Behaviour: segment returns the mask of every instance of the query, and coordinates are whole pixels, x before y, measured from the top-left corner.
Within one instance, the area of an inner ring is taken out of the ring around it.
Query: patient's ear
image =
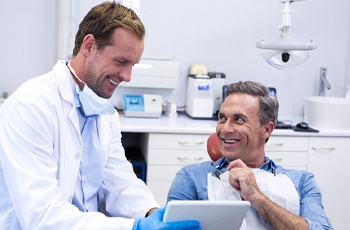
[[[269,137],[274,129],[274,124],[271,120],[268,124],[264,125],[263,126],[263,138],[265,141],[268,137],[269,139]]]

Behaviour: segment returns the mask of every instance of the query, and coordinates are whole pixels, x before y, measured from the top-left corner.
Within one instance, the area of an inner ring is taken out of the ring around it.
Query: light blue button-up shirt
[[[76,93],[74,80],[72,78],[72,88],[74,96],[75,105],[78,113],[80,130],[82,138],[83,148],[82,158],[81,161],[74,194],[72,204],[76,206],[80,211],[87,212],[94,212],[98,211],[98,193],[102,183],[102,178],[101,159],[99,149],[100,142],[99,141],[97,126],[97,115],[89,116],[85,116],[80,103],[78,94]]]
[[[323,208],[321,192],[317,184],[313,174],[308,172],[299,170],[285,169],[282,167],[277,165],[267,157],[265,157],[265,163],[259,168],[277,174],[282,173],[289,177],[294,184],[299,196],[300,204],[300,215],[306,219],[309,225],[309,229],[333,229],[333,228]],[[224,173],[228,164],[225,164],[224,157],[213,163],[209,161],[197,164],[188,165],[182,168],[177,174],[172,184],[168,194],[168,202],[171,200],[208,200],[207,179],[208,172],[213,174],[211,175],[216,176],[215,171],[219,168],[220,173]]]

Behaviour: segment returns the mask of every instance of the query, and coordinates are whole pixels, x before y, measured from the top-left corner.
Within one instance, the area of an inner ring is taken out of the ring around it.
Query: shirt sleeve
[[[171,201],[172,200],[197,200],[199,199],[197,193],[196,188],[191,177],[190,176],[187,170],[188,167],[191,167],[187,166],[178,171],[175,177],[169,190],[168,195],[167,202]]]
[[[299,187],[301,199],[300,200],[300,216],[304,217],[307,221],[310,229],[333,229],[333,228],[327,216],[322,203],[322,198],[321,191],[315,179],[313,174],[309,173],[304,173],[301,179],[301,182]]]

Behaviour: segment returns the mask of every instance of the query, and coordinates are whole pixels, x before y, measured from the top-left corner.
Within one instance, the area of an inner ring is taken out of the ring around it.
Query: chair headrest
[[[222,156],[222,154],[220,148],[220,143],[216,133],[214,133],[210,135],[207,140],[207,150],[210,157],[213,162],[214,162],[221,158]]]

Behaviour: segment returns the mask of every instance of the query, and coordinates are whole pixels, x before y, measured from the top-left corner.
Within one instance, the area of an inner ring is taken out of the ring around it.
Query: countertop
[[[168,133],[191,134],[210,134],[214,132],[216,127],[217,122],[216,120],[212,120],[192,119],[186,115],[178,114],[177,117],[168,117],[163,115],[159,118],[144,118],[126,117],[122,114],[120,114],[120,121],[122,125],[122,132],[149,133]],[[289,129],[275,129],[272,134],[272,136],[311,136],[320,137],[324,136],[339,137],[350,137],[350,130],[319,130],[319,133],[313,132],[297,132],[293,130]]]

